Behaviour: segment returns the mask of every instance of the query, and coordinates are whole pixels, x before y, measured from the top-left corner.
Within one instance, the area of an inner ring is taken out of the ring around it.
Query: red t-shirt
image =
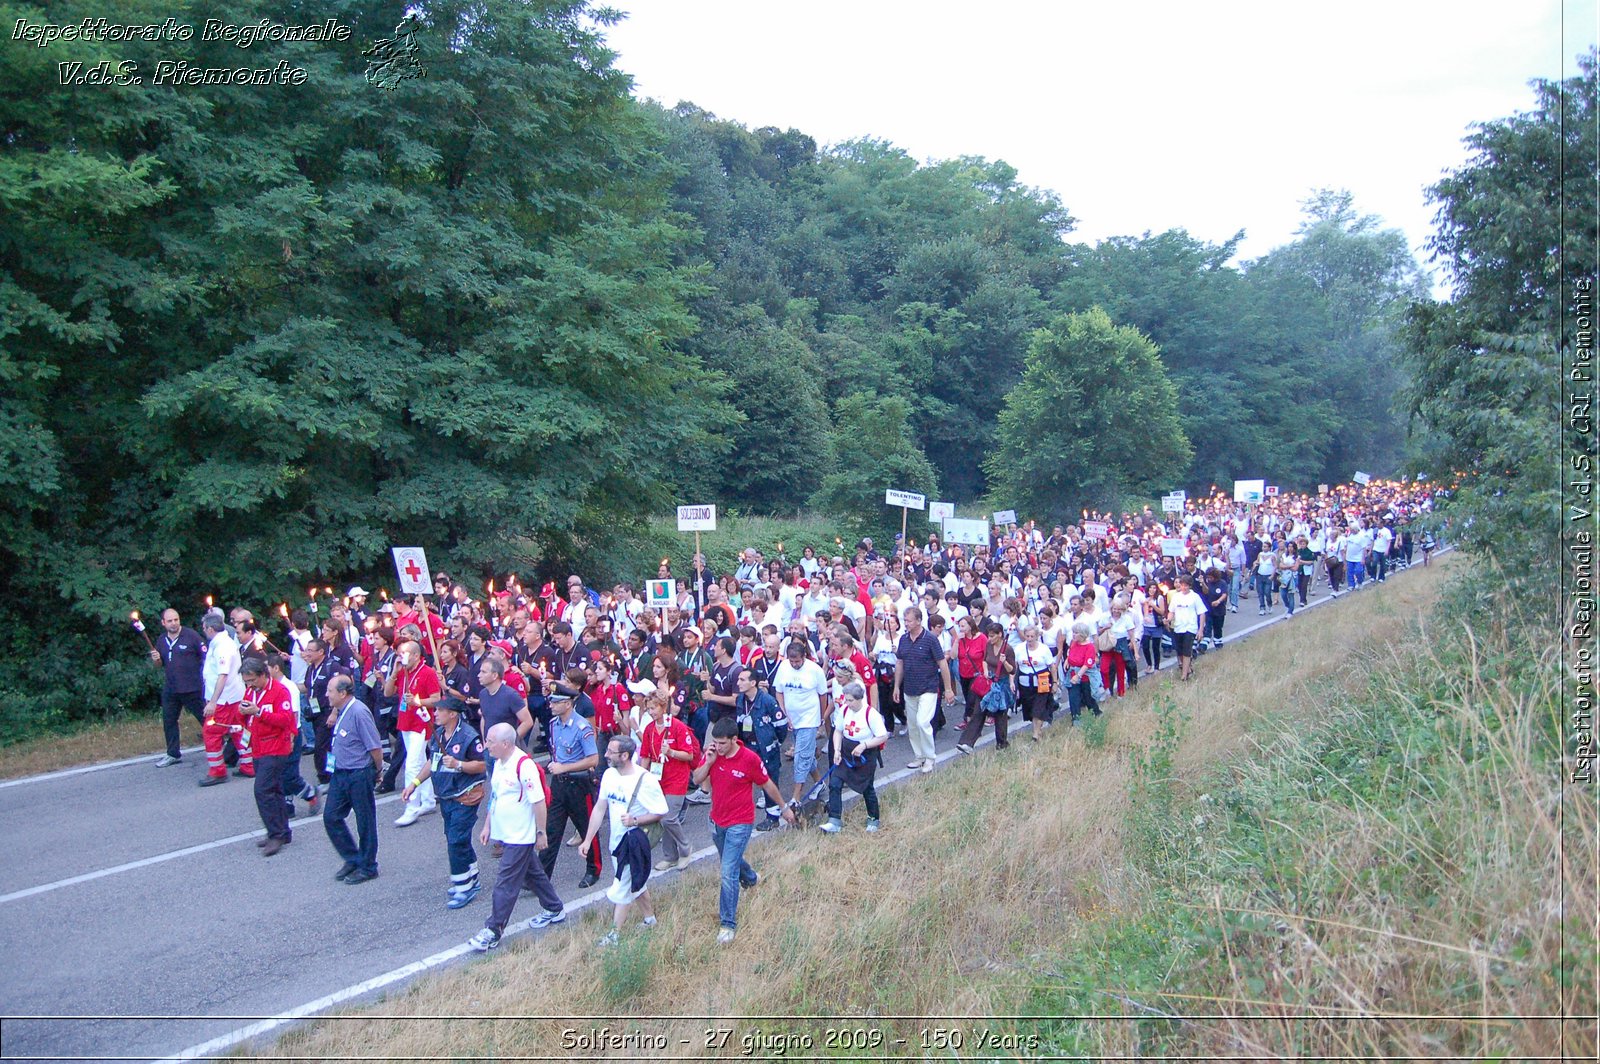
[[[621,683],[593,685],[587,689],[594,706],[593,726],[597,732],[617,733],[620,729],[618,725],[618,715],[625,715],[632,705],[631,699],[627,690]]]
[[[640,742],[639,759],[663,763],[663,772],[660,780],[663,794],[680,795],[687,794],[692,768],[699,760],[698,742],[690,728],[680,719],[669,715],[666,719],[665,733],[653,720],[646,723]],[[688,751],[693,755],[689,761],[668,758],[665,754],[667,748]]]
[[[758,754],[741,742],[732,756],[717,758],[711,767],[707,781],[712,797],[709,817],[714,825],[725,828],[737,824],[754,824],[755,810],[752,787],[764,785],[769,777]],[[706,761],[703,753],[699,763]]]
[[[414,673],[401,668],[396,677],[396,690],[400,703],[396,726],[397,730],[407,732],[419,732],[426,736],[431,735],[433,724],[433,711],[430,706],[412,707],[409,696],[415,694],[425,699],[442,694],[442,688],[437,674],[431,666],[419,663]]]
[[[265,689],[246,689],[245,701],[254,701],[261,709],[260,713],[245,719],[245,723],[252,735],[252,748],[255,756],[289,756],[293,749],[293,738],[298,726],[289,692],[283,684],[270,679]]]
[[[519,694],[526,701],[528,697],[528,683],[527,678],[520,670],[513,668],[508,668],[503,675],[503,682]]]

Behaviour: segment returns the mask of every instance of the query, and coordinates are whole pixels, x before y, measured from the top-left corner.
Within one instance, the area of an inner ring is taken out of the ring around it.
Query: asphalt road
[[[253,1019],[320,1012],[333,994],[353,1001],[401,984],[422,969],[457,961],[462,944],[481,926],[490,905],[488,888],[467,908],[451,912],[443,904],[448,875],[442,828],[436,813],[405,829],[392,825],[401,808],[394,795],[379,799],[379,879],[351,888],[330,878],[340,864],[317,817],[295,820],[293,844],[268,860],[252,844],[263,835],[249,780],[231,778],[225,786],[200,790],[204,756],[190,753],[179,767],[156,768],[150,759],[95,771],[39,777],[0,788],[0,937],[10,962],[0,967],[0,1059],[150,1059],[170,1057],[214,1040],[204,1053],[217,1052]],[[582,866],[575,848],[563,846],[554,882],[570,911],[586,898],[602,904],[610,870],[595,889],[578,892]],[[705,806],[691,806],[687,822],[698,862],[713,858]],[[1263,622],[1248,601],[1230,619],[1229,643],[1280,619],[1281,611]],[[884,783],[919,775],[904,770],[910,744],[896,737],[886,753]],[[537,911],[537,901],[524,894],[509,932]],[[939,737],[942,763],[957,756],[949,730]],[[693,901],[715,923],[715,892]],[[480,860],[486,887],[494,880],[494,860],[485,852]],[[675,872],[651,880],[670,889]],[[1354,594],[1357,600],[1384,594],[1380,588]],[[1329,601],[1324,588],[1311,608]]]

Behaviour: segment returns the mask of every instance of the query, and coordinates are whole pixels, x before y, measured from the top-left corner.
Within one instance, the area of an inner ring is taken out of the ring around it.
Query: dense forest
[[[381,573],[391,543],[421,543],[460,566],[531,574],[577,563],[602,581],[647,523],[679,502],[714,501],[750,514],[819,511],[861,531],[885,521],[884,487],[1054,516],[1143,501],[1168,488],[1264,475],[1289,488],[1402,469],[1415,418],[1449,418],[1436,402],[1462,365],[1417,352],[1461,351],[1478,329],[1518,330],[1434,304],[1404,240],[1342,191],[1308,190],[1297,238],[1256,261],[1178,230],[1082,244],[1058,195],[1020,184],[1007,163],[974,157],[920,163],[887,139],[820,145],[803,131],[741,125],[694,107],[636,101],[604,38],[611,12],[552,0],[417,3],[136,0],[117,13],[130,24],[339,20],[351,39],[333,43],[59,41],[0,53],[0,486],[0,709],[9,731],[99,714],[139,700],[153,679],[130,640],[101,645],[130,610],[219,592],[230,600],[275,601],[290,586]],[[177,56],[203,67],[290,62],[309,75],[297,86],[58,85],[58,62],[135,62],[143,69]],[[413,11],[423,76],[384,89],[368,81],[363,53]],[[1547,117],[1532,116],[1522,157],[1487,161],[1509,194],[1560,145]],[[0,2],[0,21],[76,23],[104,7],[69,1],[43,7]],[[1484,186],[1465,177],[1434,190],[1460,232],[1517,220],[1451,213]],[[1433,435],[1432,458],[1458,462],[1462,452]],[[1541,93],[1593,92],[1592,64],[1575,86]]]

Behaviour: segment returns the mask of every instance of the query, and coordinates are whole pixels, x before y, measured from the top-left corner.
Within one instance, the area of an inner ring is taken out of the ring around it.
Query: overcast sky
[[[1214,243],[1246,230],[1241,256],[1254,258],[1293,238],[1303,198],[1315,187],[1347,188],[1359,209],[1404,232],[1420,260],[1432,226],[1423,188],[1466,158],[1460,141],[1470,123],[1503,117],[1532,105],[1528,80],[1575,75],[1575,56],[1596,41],[1596,0],[1459,0],[1455,3],[1359,0],[1337,5],[1276,2],[971,2],[872,0],[765,3],[760,0],[612,0],[630,16],[608,34],[639,94],[671,106],[684,99],[749,127],[795,127],[825,144],[866,136],[892,141],[920,160],[980,155],[1015,165],[1022,183],[1054,190],[1078,222],[1073,239],[1090,241],[1179,227]]]

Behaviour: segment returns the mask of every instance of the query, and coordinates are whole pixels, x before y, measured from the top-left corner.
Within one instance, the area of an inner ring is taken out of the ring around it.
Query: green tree
[[[1135,328],[1115,325],[1104,311],[1095,307],[1087,312],[1061,316],[1034,334],[1021,380],[1007,396],[999,418],[996,447],[984,461],[991,486],[991,505],[1046,520],[1064,519],[1086,507],[1113,507],[1132,497],[1148,497],[1169,485],[1193,455],[1178,418],[1176,392],[1163,369],[1155,346]]]
[[[841,520],[857,535],[876,535],[887,543],[900,526],[898,509],[891,513],[884,503],[886,489],[909,491],[935,498],[939,487],[935,469],[914,443],[908,424],[910,406],[901,398],[853,395],[838,399],[833,408],[833,461],[824,470],[819,485],[809,501],[811,506]]]
[[[1469,160],[1429,190],[1439,209],[1431,250],[1450,272],[1455,297],[1447,303],[1418,302],[1408,326],[1408,353],[1415,381],[1407,396],[1415,433],[1429,441],[1427,473],[1444,483],[1466,474],[1445,509],[1461,542],[1499,557],[1510,574],[1538,580],[1553,580],[1562,529],[1575,530],[1562,513],[1563,451],[1581,452],[1586,443],[1566,418],[1559,381],[1572,349],[1573,278],[1595,278],[1600,232],[1596,161],[1600,58],[1594,50],[1579,58],[1579,75],[1562,82],[1535,81],[1535,107],[1502,120],[1479,124],[1466,138]]]
[[[1,59],[8,131],[0,146],[0,297],[7,309],[0,331],[0,446],[31,483],[0,501],[4,606],[37,619],[67,600],[56,644],[94,663],[96,626],[166,602],[195,603],[208,591],[259,605],[287,593],[289,578],[381,572],[390,543],[426,543],[459,564],[527,568],[626,532],[671,502],[684,449],[711,456],[726,444],[725,380],[685,351],[700,272],[674,259],[688,236],[667,209],[671,173],[601,34],[613,15],[580,2],[489,0],[431,3],[419,10],[424,78],[384,91],[365,81],[362,48],[391,32],[409,5],[341,0],[318,11],[353,27],[349,42],[274,45],[274,56],[308,68],[303,86],[128,87],[40,93],[57,60],[134,59],[148,75],[173,42],[8,49]],[[61,688],[62,662],[8,647],[0,706],[33,719],[116,708],[110,699]],[[214,13],[232,22],[305,22],[300,5],[282,0],[236,0]],[[189,4],[146,0],[120,15],[137,22],[193,21]],[[6,16],[67,23],[104,12],[83,3],[6,10]],[[195,38],[185,46],[200,66],[238,66],[238,48]],[[107,684],[120,701],[149,688]],[[124,665],[141,668],[132,638]]]

